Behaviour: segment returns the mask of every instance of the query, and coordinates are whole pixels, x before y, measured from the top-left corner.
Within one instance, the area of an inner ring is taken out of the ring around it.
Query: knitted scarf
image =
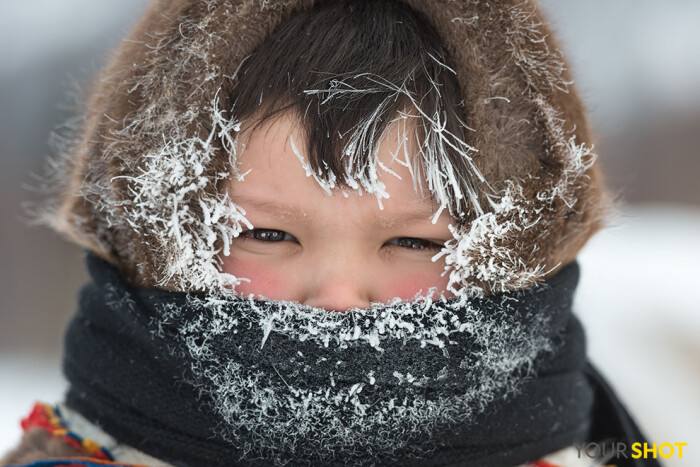
[[[397,300],[345,312],[331,312],[295,302],[167,291],[130,286],[112,265],[88,253],[88,268],[92,279],[80,292],[79,309],[67,328],[63,369],[70,385],[65,402],[119,440],[177,466],[362,465],[443,466],[504,466],[527,462],[577,442],[593,440],[599,435],[640,442],[643,437],[616,397],[586,359],[584,330],[570,308],[580,272],[577,263],[570,263],[542,286],[483,298]]]

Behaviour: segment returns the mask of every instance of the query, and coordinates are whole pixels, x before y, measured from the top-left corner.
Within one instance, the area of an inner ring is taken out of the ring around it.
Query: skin
[[[251,279],[236,286],[237,292],[244,295],[253,294],[274,300],[289,300],[334,311],[344,311],[354,307],[367,308],[371,302],[386,302],[395,297],[410,301],[418,293],[427,295],[431,286],[433,296],[451,296],[445,289],[449,275],[440,276],[445,268],[443,257],[433,262],[431,258],[451,236],[447,226],[452,219],[444,210],[434,225],[430,221],[438,206],[428,195],[425,181],[422,194],[414,186],[409,170],[391,157],[397,150],[398,123],[391,124],[379,148],[379,160],[402,179],[378,169],[379,176],[391,198],[384,199],[381,210],[375,195],[344,188],[345,196],[338,187],[329,196],[312,176],[308,177],[290,144],[290,136],[301,154],[305,154],[303,137],[296,120],[291,113],[285,113],[253,131],[245,130],[239,135],[238,165],[242,173],[250,171],[241,182],[232,177],[228,191],[236,204],[243,208],[245,215],[255,228],[244,232],[233,241],[230,255],[223,258],[223,270],[236,276]],[[420,213],[419,217],[403,222],[389,222],[392,218],[408,213]]]

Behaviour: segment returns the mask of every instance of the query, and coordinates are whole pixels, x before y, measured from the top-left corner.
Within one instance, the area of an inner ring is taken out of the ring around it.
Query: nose
[[[353,308],[365,308],[369,306],[372,296],[369,286],[367,271],[361,271],[361,266],[358,261],[352,261],[336,256],[336,257],[323,262],[323,266],[317,268],[308,278],[305,304],[337,312],[346,311]]]
[[[369,300],[364,300],[355,293],[345,284],[337,284],[332,286],[322,288],[324,289],[310,299],[305,302],[305,304],[325,309],[329,311],[340,312],[349,310],[353,308],[366,308],[369,304]]]

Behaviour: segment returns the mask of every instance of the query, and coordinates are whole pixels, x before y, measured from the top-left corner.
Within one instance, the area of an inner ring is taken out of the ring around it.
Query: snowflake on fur
[[[166,259],[160,279],[161,286],[175,279],[181,288],[187,290],[209,290],[225,292],[246,279],[220,272],[218,262],[219,252],[229,256],[231,242],[243,229],[243,225],[252,228],[243,210],[232,201],[227,193],[211,195],[219,181],[227,179],[230,175],[228,171],[211,174],[208,168],[217,152],[214,142],[215,137],[220,138],[231,155],[235,155],[235,143],[232,133],[240,131],[238,122],[227,120],[218,108],[218,99],[211,102],[212,127],[206,139],[195,136],[188,137],[178,134],[163,139],[163,144],[156,150],[144,155],[145,163],[139,175],[125,178],[129,181],[133,198],[125,208],[125,219],[135,231],[156,232],[159,236],[157,245]],[[190,207],[193,200],[201,212],[195,212]],[[241,179],[246,174],[237,174]],[[224,246],[217,248],[219,241]]]

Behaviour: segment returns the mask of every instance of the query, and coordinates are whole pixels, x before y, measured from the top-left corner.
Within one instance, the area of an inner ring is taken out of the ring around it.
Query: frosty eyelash
[[[249,239],[265,242],[276,242],[285,240],[284,236],[288,236],[294,239],[294,237],[283,231],[275,229],[256,228],[243,231],[239,235],[239,237],[251,238]],[[435,250],[436,251],[442,249],[444,245],[429,240],[413,237],[397,237],[391,240],[407,240],[416,241],[416,243],[412,243],[412,245],[422,245],[417,248],[410,246],[404,246],[396,244],[389,245],[417,251]],[[284,234],[280,240],[273,240],[257,238],[255,234],[260,232],[267,233],[272,232]]]

